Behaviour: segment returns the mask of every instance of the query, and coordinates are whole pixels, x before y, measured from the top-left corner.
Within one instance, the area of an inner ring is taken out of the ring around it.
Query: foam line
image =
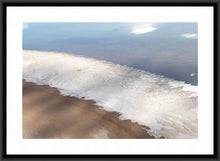
[[[62,53],[37,51],[23,50],[23,79],[29,82],[32,82],[39,85],[48,85],[57,88],[63,96],[68,96],[83,97],[86,99],[92,99],[96,101],[96,104],[101,106],[108,111],[115,111],[121,114],[119,119],[128,119],[150,128],[147,132],[157,138],[163,136],[167,138],[197,138],[197,86],[195,86],[144,71],[129,67],[111,63],[112,62],[102,61],[75,55]]]

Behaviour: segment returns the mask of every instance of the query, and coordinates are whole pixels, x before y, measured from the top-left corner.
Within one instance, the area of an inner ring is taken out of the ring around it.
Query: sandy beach
[[[104,110],[100,106],[94,105],[95,102],[91,100],[85,100],[74,97],[62,96],[57,89],[47,86],[41,86],[31,83],[23,81],[23,138],[28,139],[54,138],[58,139],[83,138],[96,138],[105,139],[103,138],[127,139],[131,138],[136,139],[151,139],[155,138],[151,136],[146,131],[147,127],[134,123],[129,120],[119,120],[119,114],[115,112],[108,112]]]

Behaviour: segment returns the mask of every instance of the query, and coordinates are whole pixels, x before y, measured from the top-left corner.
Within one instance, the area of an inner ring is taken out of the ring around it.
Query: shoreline
[[[95,105],[95,102],[92,100],[84,100],[79,98],[60,95],[59,91],[55,88],[45,85],[36,85],[30,82],[23,81],[23,139],[41,139],[45,138],[56,139],[69,139],[73,138],[78,139],[89,139],[96,138],[103,139],[107,138],[112,139],[155,139],[154,137],[149,135],[146,130],[149,129],[145,126],[134,123],[129,120],[120,120],[119,117],[121,115],[115,112],[110,112],[103,110],[101,106]]]

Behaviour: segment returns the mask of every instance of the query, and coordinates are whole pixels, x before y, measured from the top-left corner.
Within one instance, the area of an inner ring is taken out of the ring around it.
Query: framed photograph
[[[2,96],[4,103],[2,114],[3,123],[2,132],[4,142],[2,146],[4,158],[31,157],[42,157],[54,158],[70,157],[134,157],[154,158],[161,157],[212,158],[217,157],[217,118],[216,89],[216,82],[217,48],[217,3],[174,3],[126,2],[122,3],[112,2],[73,2],[69,3],[55,2],[15,2],[1,2],[2,6],[3,52],[2,56],[3,74],[5,90]]]

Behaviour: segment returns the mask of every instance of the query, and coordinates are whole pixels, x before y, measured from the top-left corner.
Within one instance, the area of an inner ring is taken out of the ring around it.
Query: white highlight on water
[[[148,24],[140,24],[134,27],[134,28],[131,33],[136,34],[143,34],[154,31],[155,30],[157,29],[151,25],[153,24],[149,23],[146,23]]]
[[[198,75],[195,73],[191,73],[190,76],[192,77]]]
[[[197,39],[197,34],[191,33],[188,33],[180,35],[184,38],[193,39]]]
[[[148,133],[157,138],[162,136],[168,138],[197,138],[197,87],[178,81],[167,78],[144,71],[112,63],[79,56],[62,53],[25,50],[23,52],[23,79],[29,82],[32,82],[39,85],[48,85],[57,88],[63,96],[68,96],[83,97],[86,99],[92,99],[96,101],[96,104],[101,106],[108,111],[115,111],[121,114],[119,119],[127,119],[149,127]]]

